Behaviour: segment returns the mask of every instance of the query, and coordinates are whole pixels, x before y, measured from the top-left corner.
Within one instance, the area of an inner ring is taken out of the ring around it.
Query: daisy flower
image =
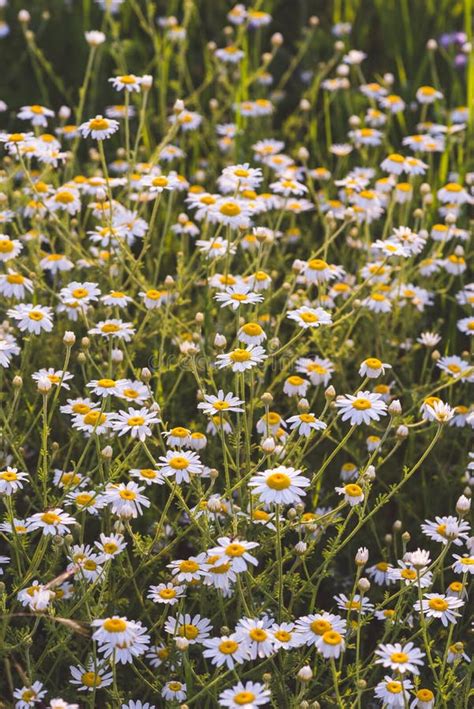
[[[453,516],[437,516],[434,521],[427,520],[421,524],[422,532],[431,539],[442,544],[453,543],[457,546],[462,546],[469,536],[470,526],[468,522],[464,520],[459,520]]]
[[[49,368],[43,368],[32,374],[32,378],[34,381],[39,382],[45,378],[49,380],[52,385],[69,390],[70,386],[66,382],[74,377],[69,371],[57,370],[51,367]]]
[[[258,566],[258,561],[253,555],[249,553],[249,550],[258,547],[258,543],[237,539],[239,538],[232,539],[228,537],[219,537],[217,546],[208,550],[208,554],[217,554],[223,559],[231,562],[233,571],[241,573],[247,570],[249,565]]]
[[[253,305],[263,301],[263,296],[257,293],[251,292],[249,287],[244,284],[238,284],[227,289],[223,292],[219,292],[214,296],[215,300],[221,303],[221,307],[225,307],[229,306],[232,310],[236,311],[240,306],[249,304]]]
[[[127,544],[124,540],[123,534],[115,534],[107,535],[101,532],[100,536],[100,540],[95,542],[95,546],[99,549],[104,559],[111,559],[122,552],[126,548]]]
[[[44,536],[45,535],[58,535],[62,536],[69,533],[70,531],[69,527],[77,523],[74,517],[66,513],[61,508],[54,508],[41,513],[33,514],[29,520],[29,525],[31,530],[41,529]]]
[[[109,78],[108,81],[112,83],[113,87],[118,91],[136,92],[140,92],[142,80],[141,78],[136,76],[133,73],[128,75],[123,75],[115,77]]]
[[[457,619],[461,614],[456,609],[460,608],[465,604],[462,599],[442,594],[426,593],[421,601],[416,601],[413,607],[415,611],[419,612],[423,611],[423,613],[426,617],[439,619],[446,628],[449,623],[456,623]]]
[[[313,430],[323,430],[327,428],[327,424],[317,419],[315,415],[308,412],[295,415],[286,420],[289,425],[290,423],[290,430],[297,430],[299,435],[307,437],[310,436]]]
[[[335,631],[340,634],[344,634],[346,630],[346,620],[337,615],[326,612],[322,612],[302,617],[297,620],[295,626],[295,638],[299,645],[314,646],[318,647],[322,637],[326,632]]]
[[[454,553],[453,558],[455,562],[452,566],[453,571],[456,573],[463,574],[465,573],[474,574],[474,557],[465,555],[461,556]],[[0,476],[1,479],[1,473]]]
[[[112,119],[105,118],[101,115],[96,115],[95,117],[81,124],[78,129],[81,135],[86,138],[90,135],[93,139],[102,140],[110,138],[119,128],[119,122]]]
[[[241,406],[244,402],[230,392],[225,394],[221,388],[216,395],[204,395],[204,401],[198,404],[198,409],[209,415],[213,415],[230,412],[243,412]]]
[[[356,594],[350,599],[346,595],[341,593],[341,594],[334,596],[339,609],[345,611],[354,611],[361,615],[373,612],[374,607],[367,597]]]
[[[197,556],[192,556],[187,559],[173,561],[166,566],[170,568],[173,575],[178,583],[190,583],[198,581],[208,575],[207,553],[202,553]]]
[[[172,680],[165,683],[161,691],[161,695],[165,700],[177,702],[182,702],[186,700],[187,694],[186,695],[187,689],[186,684],[176,680]]]
[[[10,239],[6,234],[0,234],[0,261],[5,262],[11,260],[15,258],[19,255],[23,248],[23,244],[19,241],[15,239]]]
[[[408,706],[409,698],[409,690],[413,689],[413,684],[408,678],[395,679],[386,674],[383,680],[378,683],[375,688],[375,697],[381,701],[385,707],[389,708],[394,707],[394,708],[403,709]]]
[[[184,482],[190,483],[190,475],[200,475],[203,471],[203,465],[198,455],[194,452],[180,450],[179,452],[175,451],[167,451],[166,455],[159,458],[159,466],[163,475],[168,477],[175,476],[176,483],[180,484]]]
[[[42,701],[47,694],[47,690],[43,689],[44,685],[40,681],[35,681],[30,685],[26,685],[21,688],[14,690],[13,695],[14,699],[18,701],[15,702],[15,709],[27,709]]]
[[[120,319],[110,319],[98,322],[96,326],[88,330],[88,334],[97,334],[107,339],[115,337],[119,339],[123,339],[125,342],[129,342],[135,333],[135,329],[131,323],[122,322]]]
[[[345,643],[344,636],[334,630],[329,630],[322,635],[317,647],[318,652],[326,659],[337,659],[344,650],[345,648]]]
[[[253,494],[258,495],[260,500],[265,504],[296,504],[301,502],[301,498],[307,494],[304,489],[310,485],[310,480],[299,473],[303,472],[292,467],[281,466],[266,470],[250,478],[249,487],[253,488]]]
[[[267,356],[264,349],[260,346],[249,345],[246,349],[239,348],[235,349],[229,353],[218,355],[216,364],[220,368],[230,367],[233,372],[243,372],[256,366],[265,360]]]
[[[169,616],[164,626],[165,631],[175,637],[183,637],[187,639],[190,644],[200,643],[209,637],[212,630],[212,626],[208,618],[203,618],[198,614],[194,616],[187,614],[180,614],[175,618]]]
[[[202,644],[206,648],[203,652],[203,656],[210,659],[211,663],[219,668],[225,665],[228,669],[232,670],[236,665],[241,664],[248,659],[248,653],[243,642],[236,639],[236,634],[234,633],[229,636],[225,635],[217,638],[213,638],[205,639]]]
[[[359,425],[362,423],[369,424],[373,421],[379,421],[381,416],[385,416],[387,411],[387,405],[384,403],[380,394],[375,394],[368,391],[360,391],[355,395],[337,396],[335,404],[338,409],[343,421],[349,420],[351,425]]]
[[[174,605],[179,602],[179,600],[185,596],[185,586],[178,586],[171,583],[162,583],[156,586],[150,586],[148,592],[147,597],[154,601],[152,602],[170,605]]]
[[[368,358],[361,363],[359,371],[359,375],[363,377],[374,378],[378,378],[380,375],[385,374],[385,369],[390,369],[392,365],[382,362],[376,358]]]
[[[276,651],[274,639],[270,629],[270,623],[265,619],[242,618],[238,623],[236,627],[235,634],[237,640],[242,642],[247,652],[250,659],[254,660],[258,658],[262,659],[273,655]]]
[[[120,437],[129,432],[132,438],[137,438],[143,442],[148,437],[152,435],[151,425],[159,423],[161,421],[156,415],[145,408],[137,409],[129,407],[128,411],[120,410],[115,416],[112,422],[112,429],[117,432]]]
[[[328,325],[332,323],[331,315],[321,307],[313,308],[306,306],[302,306],[302,307],[289,312],[287,316],[290,319],[296,321],[303,329],[317,327],[321,325]]]
[[[419,667],[424,665],[422,658],[426,655],[412,644],[414,643],[410,642],[402,646],[400,643],[390,644],[382,644],[374,651],[377,658],[375,662],[400,674],[404,674],[408,672],[412,674],[419,674]]]
[[[120,517],[129,518],[129,517],[136,518],[143,513],[142,507],[150,507],[150,502],[147,497],[141,494],[145,488],[136,484],[135,482],[131,481],[130,482],[117,484],[113,483],[108,484],[102,498],[104,504],[110,505],[112,513]]]
[[[255,707],[261,706],[269,703],[270,699],[270,690],[265,688],[265,685],[256,682],[248,681],[245,684],[240,681],[230,689],[224,690],[219,696],[218,702],[220,707],[227,707],[231,709],[241,709],[241,707],[247,707],[247,709],[255,709]]]
[[[23,472],[18,472],[17,468],[13,468],[7,465],[5,469],[0,471],[0,495],[11,495],[19,490],[23,488],[23,482],[28,480],[28,474]]]
[[[341,487],[336,487],[335,490],[339,495],[343,495],[345,502],[349,504],[351,507],[360,504],[365,498],[363,490],[359,484],[353,483],[349,483]]]
[[[45,306],[29,304],[20,304],[8,310],[7,315],[17,321],[17,325],[20,330],[29,334],[33,334],[38,335],[42,332],[50,332],[53,328],[52,308]]]

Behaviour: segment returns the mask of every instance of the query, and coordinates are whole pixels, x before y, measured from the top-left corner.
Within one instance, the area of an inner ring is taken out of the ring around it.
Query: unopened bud
[[[187,650],[189,646],[189,640],[185,637],[183,637],[179,636],[175,637],[175,643],[178,650],[183,651],[183,652]]]
[[[74,332],[70,331],[65,331],[63,338],[63,342],[66,346],[70,347],[74,344],[76,340],[76,336]]]
[[[216,334],[214,340],[214,346],[219,349],[225,348],[227,344],[227,340],[225,336],[223,334],[217,333]]]
[[[297,674],[297,677],[300,682],[310,682],[313,677],[313,672],[310,666],[308,665],[304,665],[306,666],[301,667]]]
[[[367,578],[363,577],[361,578],[360,578],[357,585],[360,592],[363,593],[367,593],[370,589],[371,585],[369,580]]]
[[[112,458],[113,454],[113,450],[111,446],[107,445],[102,449],[101,454],[104,459],[109,460]]]
[[[265,438],[261,445],[262,450],[267,453],[271,453],[275,450],[276,444],[276,443],[273,437],[269,437]]]
[[[38,380],[37,383],[37,388],[39,392],[43,395],[47,395],[50,391],[52,387],[52,384],[49,378],[41,376]]]
[[[466,516],[469,512],[471,508],[471,500],[466,497],[465,495],[461,495],[458,499],[456,503],[456,509],[457,513],[461,516]]]
[[[365,547],[360,547],[357,552],[355,556],[355,561],[356,565],[360,566],[364,566],[367,562],[369,557],[369,553],[367,548]]]
[[[334,399],[336,395],[336,392],[334,386],[330,385],[331,386],[327,387],[324,393],[326,400],[330,401]]]
[[[402,412],[402,407],[400,402],[397,398],[390,403],[388,410],[391,416],[397,416],[401,414]]]

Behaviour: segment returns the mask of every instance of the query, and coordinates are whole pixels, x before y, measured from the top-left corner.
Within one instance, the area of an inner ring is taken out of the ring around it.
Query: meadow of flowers
[[[471,490],[474,483],[474,284],[471,210],[474,203],[474,57],[472,52],[472,2],[256,2],[253,5],[185,0],[156,5],[146,0],[26,3],[26,10],[0,1],[0,47],[21,47],[14,90],[0,97],[0,708],[35,709],[255,708],[431,709],[472,707],[472,606],[474,537],[471,532]],[[63,35],[79,38],[63,67],[48,56],[48,21],[64,22]],[[14,102],[29,86],[30,102]],[[3,64],[4,82],[16,62]]]

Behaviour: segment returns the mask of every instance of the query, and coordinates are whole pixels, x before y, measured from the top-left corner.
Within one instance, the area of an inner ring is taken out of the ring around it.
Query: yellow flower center
[[[103,545],[103,549],[107,554],[111,554],[115,553],[118,549],[118,546],[113,542],[108,542]]]
[[[247,350],[239,348],[231,352],[229,356],[232,362],[240,363],[248,361],[251,359],[251,354]]]
[[[240,706],[243,706],[247,704],[251,704],[255,700],[255,696],[252,692],[246,691],[242,691],[234,695],[233,701]]]
[[[219,210],[224,216],[233,217],[237,216],[242,212],[238,204],[231,202],[226,202],[221,205]]]
[[[55,197],[56,202],[58,202],[62,204],[69,204],[73,202],[74,202],[74,196],[71,192],[65,191],[61,191],[56,194]]]
[[[322,271],[328,268],[328,264],[324,260],[318,259],[311,259],[308,263],[308,267],[312,270]]]
[[[12,471],[6,471],[0,473],[0,479],[4,480],[8,482],[14,481],[18,479],[18,477],[16,473]]]
[[[72,409],[73,413],[82,414],[87,414],[90,410],[90,406],[84,403],[74,403],[76,404],[72,405]]]
[[[109,618],[104,621],[103,625],[103,629],[110,633],[122,633],[126,630],[127,626],[126,621],[120,618]]]
[[[394,681],[389,681],[385,686],[387,690],[388,691],[393,694],[399,694],[402,690],[402,685],[400,682]]]
[[[304,383],[304,379],[296,375],[292,376],[290,376],[287,381],[290,385],[295,386],[300,386]]]
[[[308,323],[313,323],[318,322],[319,318],[316,314],[312,312],[305,311],[301,313],[300,312],[300,317],[303,322]]]
[[[379,359],[375,358],[369,358],[365,360],[365,364],[371,369],[379,369],[382,367],[382,363]]]
[[[366,410],[371,409],[372,405],[370,401],[371,400],[362,397],[355,399],[352,403],[353,408],[357,410]]]
[[[166,589],[161,589],[159,592],[159,596],[165,600],[170,599],[176,597],[176,592],[174,589],[170,588],[164,588]]]
[[[183,560],[179,565],[179,570],[186,573],[195,573],[199,568],[199,564],[196,562],[192,560]]]
[[[103,118],[94,118],[96,119],[92,119],[89,123],[89,128],[92,130],[97,131],[101,131],[106,130],[109,126],[109,122],[107,119]]]
[[[141,426],[145,423],[145,418],[141,416],[133,416],[129,418],[128,419],[127,424],[132,427],[136,427]]]
[[[306,414],[304,413],[299,416],[301,422],[306,423],[311,423],[316,421],[314,414]]]
[[[84,417],[83,421],[85,425],[90,425],[94,426],[102,424],[106,421],[106,415],[98,411],[89,411]]]
[[[384,572],[386,572],[387,571],[389,567],[388,563],[384,562],[380,562],[376,564],[377,571],[378,570]]]
[[[445,599],[438,597],[429,600],[428,604],[430,609],[435,611],[439,611],[443,612],[447,610],[449,606],[448,602]]]
[[[245,552],[246,550],[244,546],[238,543],[232,543],[226,547],[226,554],[229,556],[234,557],[238,557],[242,556]]]
[[[93,500],[94,496],[88,493],[81,493],[75,498],[76,504],[77,504],[81,506],[85,506]]]
[[[405,663],[409,660],[409,656],[405,653],[401,652],[397,652],[392,654],[390,658],[393,663],[400,664]]]
[[[9,253],[13,251],[14,249],[14,242],[8,239],[2,239],[4,240],[0,240],[0,253]]]
[[[238,643],[232,640],[226,640],[222,642],[221,642],[219,646],[219,651],[222,653],[227,655],[232,654],[237,650],[239,646]]]
[[[414,569],[404,568],[401,573],[401,577],[406,580],[415,580],[417,577],[416,571]]]
[[[24,280],[25,280],[23,276],[19,274],[8,274],[6,279],[8,283],[13,284],[23,284]],[[2,243],[0,240],[0,247]]]
[[[178,634],[182,637],[184,637],[189,640],[193,640],[197,637],[199,633],[199,629],[195,625],[191,624],[184,624],[178,629]]]
[[[327,632],[332,631],[332,626],[330,622],[326,620],[322,619],[318,619],[313,621],[310,625],[310,627],[313,633],[319,636],[323,636]]]
[[[418,700],[425,702],[431,701],[434,699],[434,695],[432,691],[428,689],[423,689],[423,688],[417,691],[416,696]]]
[[[359,485],[355,484],[349,484],[344,487],[345,494],[351,497],[358,497],[362,495],[362,489]]]
[[[137,495],[137,493],[127,488],[119,491],[119,495],[121,499],[128,500],[132,500],[136,499]]]
[[[291,485],[291,478],[287,474],[283,473],[273,473],[266,479],[266,483],[269,488],[273,490],[283,490],[289,488]]]
[[[105,323],[102,327],[101,329],[103,333],[115,333],[119,331],[120,330],[119,326],[113,323]]]
[[[84,288],[77,288],[72,291],[73,298],[77,299],[81,299],[87,297],[89,294],[88,290]]]
[[[258,643],[266,640],[268,635],[266,631],[264,629],[260,628],[252,628],[249,633],[250,638],[256,642]]]
[[[188,467],[189,463],[188,459],[183,456],[175,456],[168,461],[168,465],[172,468],[176,470],[182,470]]]
[[[99,674],[90,671],[82,674],[81,679],[83,685],[87,687],[98,687],[102,684],[102,680]]]
[[[52,512],[46,512],[41,515],[42,520],[45,524],[49,525],[53,525],[58,524],[61,520],[60,516]]]
[[[43,313],[42,313],[38,311],[31,311],[28,315],[29,319],[33,320],[34,321],[41,321],[43,318]]]
[[[328,645],[336,646],[342,643],[342,636],[337,632],[333,630],[329,630],[324,633],[322,637],[323,642]]]

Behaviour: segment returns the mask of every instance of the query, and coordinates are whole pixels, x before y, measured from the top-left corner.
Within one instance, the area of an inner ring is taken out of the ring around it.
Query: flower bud
[[[50,391],[52,387],[52,384],[49,378],[43,376],[38,379],[37,384],[37,388],[39,392],[43,395],[47,395]]]
[[[262,450],[267,453],[271,453],[275,450],[276,444],[276,443],[273,437],[269,437],[265,438],[261,445]]]
[[[326,400],[330,401],[334,399],[336,395],[336,392],[334,386],[330,385],[330,386],[326,388],[325,392],[324,392]]]
[[[360,566],[364,566],[367,562],[369,557],[369,553],[367,548],[365,547],[360,547],[357,552],[355,556],[355,561],[356,565]]]
[[[371,585],[369,580],[367,578],[363,577],[361,578],[360,578],[357,585],[360,592],[363,593],[367,593],[370,589]]]
[[[70,331],[65,331],[63,338],[63,342],[66,346],[70,347],[74,344],[76,340],[76,336],[74,332]]]
[[[301,556],[305,554],[307,550],[307,545],[304,541],[299,541],[295,546],[294,548],[297,555]]]
[[[313,677],[313,672],[310,666],[308,665],[304,665],[306,666],[301,667],[297,674],[297,677],[300,682],[310,682]]]
[[[184,637],[178,636],[180,637],[175,637],[175,642],[177,649],[184,652],[188,649],[189,645],[190,644],[188,639]]]
[[[112,458],[113,454],[113,450],[111,446],[107,445],[102,449],[101,454],[104,459],[109,460]]]
[[[465,495],[461,495],[458,499],[456,505],[456,511],[461,517],[466,516],[469,512],[471,508],[471,500],[466,497]]]
[[[401,414],[402,412],[402,407],[400,402],[398,399],[394,399],[390,404],[388,408],[388,410],[391,416],[397,416]]]
[[[214,340],[214,346],[219,349],[225,348],[227,344],[227,340],[225,336],[223,334],[217,333],[216,334]]]

